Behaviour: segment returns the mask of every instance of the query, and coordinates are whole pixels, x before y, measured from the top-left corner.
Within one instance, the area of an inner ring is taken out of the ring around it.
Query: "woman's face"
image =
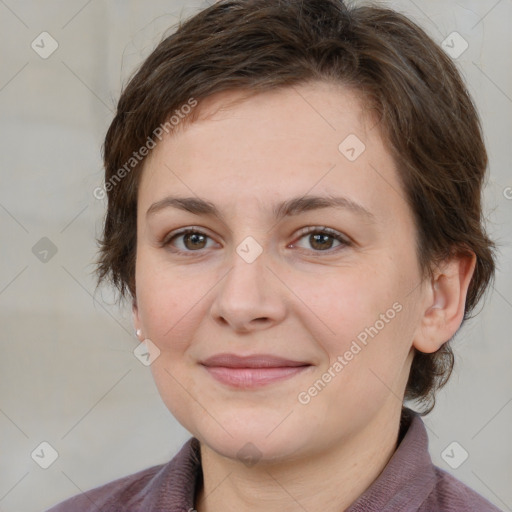
[[[200,110],[213,115],[195,122],[161,141],[146,160],[138,197],[135,324],[161,353],[151,365],[156,384],[167,407],[184,427],[218,453],[232,458],[256,455],[268,461],[315,454],[356,436],[391,411],[399,412],[412,358],[412,347],[422,314],[422,288],[416,252],[414,223],[392,159],[374,123],[363,112],[358,96],[341,87],[318,83],[263,93],[221,111],[216,109],[241,93],[228,92],[209,97]],[[252,360],[259,370],[234,368],[225,359],[206,367],[205,360],[220,354],[272,356],[286,360],[269,362],[274,368],[261,369],[264,361]],[[326,207],[312,196],[335,202]]]

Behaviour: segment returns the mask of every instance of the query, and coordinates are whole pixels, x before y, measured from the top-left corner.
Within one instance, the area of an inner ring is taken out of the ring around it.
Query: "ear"
[[[141,330],[141,325],[137,303],[136,297],[135,296],[132,300],[132,310],[134,327],[136,331]]]
[[[426,353],[436,352],[443,344],[451,339],[457,331],[461,324],[464,316],[466,298],[468,289],[476,264],[476,255],[472,252],[452,256],[437,267],[431,282],[427,284],[423,316],[419,327],[414,338],[413,345],[417,350]]]

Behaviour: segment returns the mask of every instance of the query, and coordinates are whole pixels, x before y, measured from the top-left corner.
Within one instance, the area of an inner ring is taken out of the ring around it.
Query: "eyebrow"
[[[340,196],[321,196],[307,195],[290,199],[273,206],[273,214],[275,219],[279,220],[287,216],[294,216],[309,211],[328,208],[345,209],[364,217],[368,220],[374,222],[375,218],[374,214],[360,204],[348,198]],[[150,216],[166,208],[170,207],[180,209],[198,215],[202,215],[211,216],[223,220],[223,216],[214,204],[197,197],[187,197],[169,196],[152,204],[146,212],[146,217]]]

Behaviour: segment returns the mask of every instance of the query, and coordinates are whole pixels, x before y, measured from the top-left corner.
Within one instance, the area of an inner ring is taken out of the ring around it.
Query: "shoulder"
[[[455,512],[500,512],[502,511],[475,491],[447,472],[434,465],[435,476],[436,476],[434,488],[426,500],[420,508],[420,512],[432,512],[436,511]]]
[[[166,463],[148,468],[138,472],[115,480],[72,497],[49,509],[47,512],[96,512],[100,510],[103,512],[115,512],[123,510],[127,510],[127,505],[134,505],[138,502],[140,503],[151,491],[151,483],[157,474],[161,472],[165,469]]]
[[[180,451],[167,463],[153,466],[130,475],[115,480],[72,497],[49,509],[45,512],[119,512],[123,511],[142,512],[189,509],[193,503],[197,482],[201,476],[200,445],[196,438],[190,438],[182,447]]]

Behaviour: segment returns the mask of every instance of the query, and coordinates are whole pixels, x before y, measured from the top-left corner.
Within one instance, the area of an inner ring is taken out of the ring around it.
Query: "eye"
[[[338,241],[338,245],[334,245],[334,249],[345,247],[351,245],[350,240],[337,231],[324,227],[317,227],[315,228],[306,228],[299,233],[302,235],[298,240],[306,239],[315,252],[320,252],[333,251],[333,244]],[[295,242],[292,246],[296,246]]]
[[[315,228],[305,228],[301,230],[299,240],[306,239],[315,252],[333,252],[337,249],[352,245],[350,240],[340,233],[332,229],[324,227],[317,227]],[[208,235],[195,228],[186,228],[176,233],[172,233],[162,242],[162,246],[167,247],[171,247],[173,252],[183,254],[197,252],[203,249],[210,248],[208,245],[208,240],[213,241]],[[287,247],[302,247],[294,242]]]
[[[211,240],[209,236],[199,230],[192,228],[188,228],[173,234],[165,239],[162,244],[164,246],[175,246],[175,241],[181,239],[182,245],[173,251],[180,253],[195,252],[199,250],[207,248],[207,241]]]

